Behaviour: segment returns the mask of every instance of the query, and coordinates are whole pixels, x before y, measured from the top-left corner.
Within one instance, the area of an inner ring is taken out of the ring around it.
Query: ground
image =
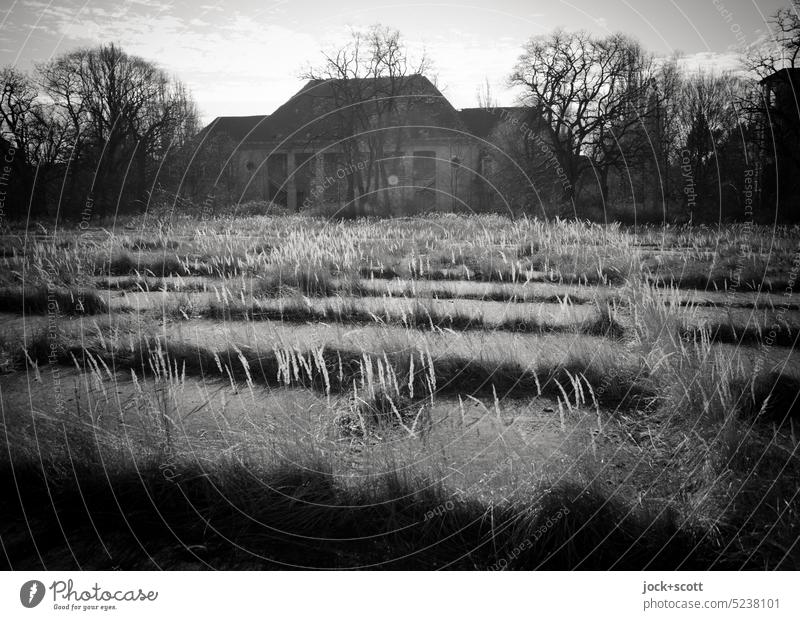
[[[305,567],[468,568],[799,568],[798,431],[800,293],[795,293],[800,231],[733,225],[716,228],[639,227],[449,215],[405,220],[339,222],[297,217],[154,221],[144,216],[101,229],[16,230],[2,237],[0,388],[5,442],[1,536],[5,560],[13,568],[222,568]]]

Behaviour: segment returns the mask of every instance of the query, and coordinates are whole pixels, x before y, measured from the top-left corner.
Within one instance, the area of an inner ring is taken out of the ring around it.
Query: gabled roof
[[[226,117],[217,117],[207,126],[201,130],[200,134],[211,134],[212,136],[225,135],[237,142],[256,139],[264,135],[267,131],[269,115],[254,115],[256,116]]]
[[[468,108],[462,109],[459,113],[464,124],[471,135],[483,139],[487,139],[499,124],[506,122],[513,117],[520,121],[532,114],[531,109],[524,107],[483,107],[481,108]]]
[[[351,113],[363,105],[369,106],[364,112],[372,111],[377,103],[393,99],[407,103],[401,116],[397,111],[388,120],[387,127],[410,127],[409,131],[422,136],[443,132],[451,134],[453,130],[460,132],[467,131],[459,114],[430,80],[422,75],[416,74],[399,78],[377,78],[310,80],[292,97],[268,116],[218,117],[204,131],[229,134],[236,141],[260,142],[324,140],[336,140],[347,136],[341,135]]]

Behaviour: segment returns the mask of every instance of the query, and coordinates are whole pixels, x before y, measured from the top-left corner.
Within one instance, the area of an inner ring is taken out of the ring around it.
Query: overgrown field
[[[624,228],[614,225],[444,215],[413,219],[340,222],[288,216],[209,220],[139,218],[103,228],[14,230],[0,238],[2,338],[0,345],[3,449],[0,535],[6,564],[14,568],[437,568],[482,569],[800,568],[800,359],[795,351],[800,327],[800,228]]]

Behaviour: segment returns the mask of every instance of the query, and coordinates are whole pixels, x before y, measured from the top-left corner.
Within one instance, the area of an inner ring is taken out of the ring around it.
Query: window
[[[313,153],[296,153],[294,156],[294,175],[296,198],[296,207],[299,211],[306,199],[311,198],[311,188],[313,180],[315,177],[315,168],[316,160]]]
[[[347,178],[343,178],[343,161],[343,154],[326,152],[323,156],[323,175],[322,184],[324,201],[331,203],[340,203],[346,199]]]
[[[287,158],[286,154],[280,153],[268,155],[267,164],[267,173],[269,182],[267,199],[278,204],[287,205],[286,191],[287,169]]]
[[[487,155],[482,155],[480,161],[480,172],[481,176],[485,178],[490,176],[494,172],[493,161],[491,157]]]
[[[389,187],[402,186],[407,185],[408,181],[405,170],[405,154],[402,152],[395,152],[385,156],[381,163],[385,171],[387,182]]]
[[[414,202],[418,209],[423,210],[429,210],[435,206],[436,198],[436,153],[433,151],[414,151],[413,156],[412,187],[415,195]]]

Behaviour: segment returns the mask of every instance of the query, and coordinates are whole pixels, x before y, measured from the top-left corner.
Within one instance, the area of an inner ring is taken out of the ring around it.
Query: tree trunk
[[[602,166],[599,171],[599,187],[601,203],[604,209],[608,205],[609,189],[608,177],[609,175],[609,170],[607,166]]]

